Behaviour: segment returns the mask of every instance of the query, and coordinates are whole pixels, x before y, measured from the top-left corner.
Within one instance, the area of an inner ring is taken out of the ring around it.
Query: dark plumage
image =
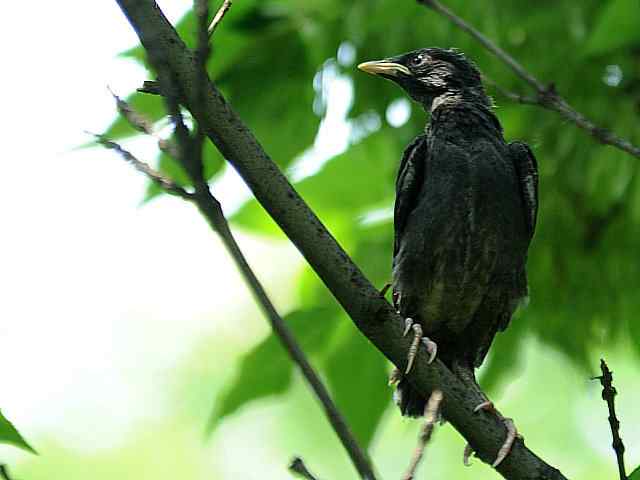
[[[380,61],[361,64],[358,68],[393,80],[432,115],[424,131],[404,150],[396,182],[396,199],[394,215],[393,288],[401,315],[412,318],[422,326],[424,334],[438,344],[438,357],[460,377],[475,384],[474,369],[482,363],[497,332],[505,329],[519,303],[526,299],[528,291],[525,267],[528,248],[535,229],[537,210],[537,165],[531,150],[521,142],[505,142],[501,126],[484,91],[479,71],[463,54],[453,50],[428,48]],[[423,413],[425,400],[413,390],[405,378],[398,385],[396,399],[404,415],[417,416]]]

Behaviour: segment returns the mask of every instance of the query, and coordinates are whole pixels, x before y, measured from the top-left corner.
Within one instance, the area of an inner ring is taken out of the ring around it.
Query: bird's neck
[[[487,96],[481,88],[469,88],[471,89],[457,90],[448,90],[433,99],[430,110],[431,114],[440,107],[444,106],[446,108],[447,106],[452,107],[465,103],[482,106],[490,109],[492,105],[491,99]]]
[[[430,111],[430,120],[425,128],[433,134],[448,134],[452,126],[465,127],[461,130],[472,136],[485,133],[502,135],[502,128],[492,109],[491,100],[482,92],[456,91],[448,91],[433,99]]]

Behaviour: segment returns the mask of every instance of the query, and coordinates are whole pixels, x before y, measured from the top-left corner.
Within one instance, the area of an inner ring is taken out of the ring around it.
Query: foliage
[[[32,453],[37,453],[26,441],[10,421],[0,412],[0,443],[4,443],[13,445],[23,449]]]
[[[329,160],[315,173],[296,182],[297,189],[374,282],[381,286],[390,278],[391,224],[389,216],[371,214],[392,208],[393,180],[402,148],[424,127],[425,114],[414,107],[407,123],[396,129],[385,122],[388,105],[402,94],[395,86],[357,72],[349,55],[336,55],[353,47],[357,61],[375,59],[428,45],[457,47],[474,59],[486,75],[508,90],[527,93],[526,86],[471,38],[413,1],[382,0],[346,3],[335,0],[245,0],[236,3],[215,35],[209,73],[279,166],[286,169],[313,143],[319,124],[323,95],[315,81],[329,58],[353,84],[353,97],[349,117],[355,131],[347,151]],[[610,147],[605,147],[548,111],[510,103],[493,91],[507,139],[523,139],[531,145],[540,164],[541,204],[539,227],[530,253],[529,268],[532,301],[494,345],[483,380],[493,388],[518,361],[523,343],[530,335],[562,352],[586,372],[592,368],[591,351],[601,344],[629,337],[640,355],[640,327],[635,319],[640,309],[637,239],[640,234],[640,190],[638,186],[638,160]],[[448,4],[514,55],[540,78],[552,83],[581,112],[636,143],[640,142],[637,126],[640,107],[640,38],[637,34],[640,16],[635,0],[566,2],[545,2],[468,2],[453,0]],[[339,308],[310,270],[300,272],[300,307],[287,319],[325,378],[357,435],[368,443],[390,397],[384,386],[384,360],[340,317]],[[245,355],[238,376],[220,397],[210,427],[254,399],[286,391],[293,371],[271,335]],[[236,225],[257,234],[274,235],[278,230],[255,201],[248,201],[232,218]],[[133,94],[133,103],[156,121],[163,115],[157,99]],[[212,181],[223,170],[223,161],[211,147],[206,154]],[[357,128],[364,116],[379,119],[381,127],[369,135]],[[178,24],[184,39],[194,39],[193,20],[189,15]],[[115,139],[132,134],[118,119],[106,133]],[[160,159],[160,169],[182,183],[186,181],[165,157]],[[372,406],[364,422],[358,396],[365,394]],[[125,54],[143,61],[141,47]],[[359,365],[366,365],[357,376],[348,374]]]

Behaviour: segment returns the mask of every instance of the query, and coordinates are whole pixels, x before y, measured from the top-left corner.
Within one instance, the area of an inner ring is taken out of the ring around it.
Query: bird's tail
[[[394,401],[398,406],[403,416],[416,417],[422,416],[426,407],[427,399],[414,388],[407,379],[406,377],[401,377],[394,393]]]

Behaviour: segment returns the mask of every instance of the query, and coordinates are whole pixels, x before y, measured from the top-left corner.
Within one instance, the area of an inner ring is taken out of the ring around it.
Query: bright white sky
[[[144,404],[135,398],[162,398],[161,386],[154,382],[154,373],[170,370],[202,335],[229,327],[213,318],[237,310],[247,294],[217,239],[194,209],[175,198],[162,198],[138,209],[147,181],[111,152],[98,149],[71,151],[89,139],[82,131],[102,132],[115,116],[114,103],[106,88],[107,84],[124,96],[142,83],[146,73],[133,63],[116,58],[117,53],[138,43],[135,35],[114,1],[72,1],[61,2],[12,2],[11,13],[0,32],[3,49],[3,74],[0,79],[5,114],[1,117],[3,135],[0,256],[0,408],[37,447],[39,437],[50,437],[72,448],[108,447],[139,417],[160,414],[161,404]],[[266,246],[243,236],[241,240],[255,262],[260,258],[283,259],[292,249],[284,245]],[[191,5],[190,1],[166,0],[159,2],[172,21]],[[137,142],[132,147],[143,158],[153,160],[155,148],[151,143]],[[257,263],[262,277],[269,280],[273,266]],[[227,193],[232,196],[239,183],[227,182]],[[281,270],[283,276],[296,267],[295,262]],[[14,455],[16,450],[2,447],[1,454]],[[102,415],[110,422],[95,422]]]
[[[135,64],[116,58],[117,53],[136,44],[137,39],[114,1],[73,1],[61,2],[13,2],[0,33],[4,67],[0,82],[5,113],[2,117],[2,185],[0,193],[0,408],[37,447],[39,439],[50,438],[70,448],[93,449],[115,445],[138,420],[163,414],[163,384],[157,376],[170,371],[204,334],[219,333],[232,339],[242,333],[225,319],[237,314],[248,295],[215,236],[193,209],[178,199],[165,197],[137,209],[147,182],[111,152],[98,149],[71,151],[88,140],[83,131],[102,132],[116,114],[107,84],[123,96],[141,84],[146,74]],[[242,236],[240,240],[267,286],[275,278],[285,277],[298,265],[291,261],[292,246],[266,245]],[[331,154],[344,149],[348,127],[334,123],[331,136],[322,131],[319,140],[331,137]],[[191,0],[164,0],[159,3],[173,22],[191,5]],[[226,206],[244,195],[238,182],[228,179],[219,198]],[[387,114],[391,125],[406,120],[407,107],[397,103]],[[155,148],[152,143],[137,142],[132,147],[142,158],[153,159]],[[0,447],[3,462],[22,454],[8,447]],[[338,96],[349,97],[348,86],[337,81]],[[156,404],[141,402],[139,398],[156,398]],[[308,174],[314,161],[301,164]],[[288,304],[275,293],[281,309]],[[330,113],[338,118],[345,114],[342,110]],[[102,415],[110,421],[95,421]]]
[[[36,16],[30,2],[13,2],[12,19],[0,31],[1,43],[17,47],[3,52],[6,73],[0,78],[6,114],[2,116],[4,184],[0,190],[2,227],[0,239],[0,408],[37,448],[39,438],[50,438],[67,447],[88,450],[116,445],[141,418],[163,414],[163,383],[156,378],[170,371],[206,334],[219,333],[233,340],[243,332],[227,319],[247,311],[248,294],[219,241],[195,210],[177,198],[163,197],[139,208],[147,181],[112,152],[101,149],[74,150],[89,140],[84,131],[102,132],[117,114],[107,84],[122,97],[141,85],[147,74],[135,63],[115,57],[118,53],[137,44],[137,38],[115,1],[71,1],[62,3],[40,2]],[[300,161],[295,175],[304,176],[317,169],[322,160],[345,149],[350,127],[344,122],[351,87],[345,79],[332,82],[328,95],[348,100],[329,103],[328,123],[321,129],[317,148]],[[278,284],[300,265],[291,245],[267,244],[240,235],[240,243],[265,285]],[[233,171],[215,188],[224,208],[232,208],[249,193]],[[190,0],[165,0],[158,2],[172,22],[193,4]],[[157,152],[154,142],[142,140],[124,144],[143,159],[152,160]],[[282,311],[291,306],[291,300],[272,292]],[[13,448],[0,446],[3,458],[22,455]],[[266,323],[256,315],[260,327],[266,330]],[[153,397],[155,404],[139,400]],[[99,418],[110,418],[110,422],[95,422]]]

